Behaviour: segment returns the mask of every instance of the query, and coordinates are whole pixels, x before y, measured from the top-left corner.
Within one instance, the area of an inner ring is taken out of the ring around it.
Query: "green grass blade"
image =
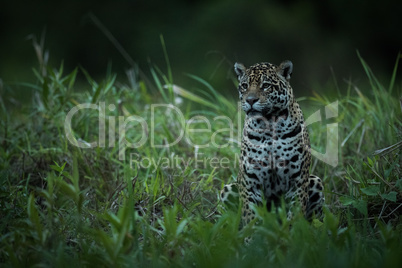
[[[169,100],[165,93],[165,91],[160,81],[160,80],[155,71],[154,68],[150,68],[151,74],[158,89],[162,96],[163,100],[167,103],[169,103]]]
[[[216,109],[218,108],[217,105],[211,102],[206,100],[207,99],[202,98],[195,94],[183,88],[176,85],[173,85],[173,89],[175,93],[185,98],[194,102],[211,108]]]
[[[392,89],[393,91],[395,81],[396,79],[397,71],[399,63],[399,61],[402,57],[402,56],[401,52],[399,52],[395,63],[391,79],[390,84],[388,91],[389,94],[392,94]]]

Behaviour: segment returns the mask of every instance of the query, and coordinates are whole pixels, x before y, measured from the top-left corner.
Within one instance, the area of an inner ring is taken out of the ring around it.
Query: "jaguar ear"
[[[234,66],[234,68],[239,80],[240,80],[240,78],[244,75],[246,71],[246,67],[241,63],[237,63],[237,61]]]
[[[293,66],[292,62],[288,60],[286,60],[281,63],[277,69],[277,73],[283,77],[288,81],[290,80],[292,74]]]

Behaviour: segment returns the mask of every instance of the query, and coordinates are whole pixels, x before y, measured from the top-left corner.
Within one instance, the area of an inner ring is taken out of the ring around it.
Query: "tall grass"
[[[400,160],[401,122],[400,91],[395,87],[396,73],[399,57],[388,89],[377,79],[364,60],[360,58],[371,87],[366,91],[351,83],[345,83],[346,94],[337,96],[340,115],[333,121],[339,123],[339,165],[334,168],[315,160],[314,172],[325,180],[327,206],[323,222],[316,220],[311,224],[297,217],[288,223],[284,210],[279,208],[277,214],[258,209],[263,223],[239,230],[240,211],[227,210],[221,206],[217,197],[222,186],[236,177],[238,168],[234,159],[240,150],[238,142],[242,120],[237,112],[237,103],[219,93],[206,81],[196,75],[189,75],[202,90],[196,93],[174,84],[168,60],[167,76],[156,66],[151,67],[152,83],[139,78],[137,71],[130,72],[126,81],[110,73],[101,81],[95,81],[85,69],[77,68],[66,74],[62,64],[56,69],[45,65],[35,72],[37,84],[21,84],[34,92],[32,102],[19,111],[9,109],[11,100],[1,98],[0,135],[1,150],[0,212],[2,219],[0,226],[0,261],[6,266],[97,266],[250,267],[265,267],[269,265],[284,267],[400,267],[402,247],[400,214],[402,186]],[[89,109],[76,114],[72,123],[73,135],[84,144],[99,140],[100,127],[99,120],[104,119],[106,135],[105,147],[79,148],[69,143],[64,132],[64,121],[68,112],[79,103],[87,103],[101,105],[103,101],[106,107],[105,118],[99,118],[99,110]],[[139,123],[133,122],[122,135],[119,129],[119,121],[135,115],[149,122],[152,114],[152,104],[175,104],[181,111],[185,120],[181,122],[178,114],[166,109],[154,109],[154,121],[145,132],[149,139],[142,147],[121,149],[119,141],[126,140],[133,144],[141,140],[144,129]],[[310,129],[312,143],[318,151],[325,152],[326,124],[313,124]],[[197,158],[229,159],[227,169],[197,162]],[[151,136],[155,145],[171,143],[190,122],[190,126],[185,132],[187,136],[172,147],[151,147]],[[318,92],[311,100],[322,109],[333,100]],[[143,159],[175,159],[176,155],[180,164],[150,165]],[[204,119],[196,115],[201,115],[212,122],[210,131],[192,133],[189,129],[209,129]],[[222,148],[195,146],[209,143],[214,133],[214,139]],[[85,86],[77,85],[77,74],[82,74],[88,82]],[[251,235],[255,237],[250,247],[243,244],[244,238]],[[229,129],[227,117],[233,121],[233,133],[222,130]],[[133,164],[132,155],[143,161],[143,165]]]

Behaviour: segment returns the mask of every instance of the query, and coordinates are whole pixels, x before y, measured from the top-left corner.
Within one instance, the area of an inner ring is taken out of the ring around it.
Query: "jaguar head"
[[[290,99],[292,92],[289,82],[292,73],[293,65],[291,61],[284,61],[278,66],[268,63],[259,63],[247,68],[242,63],[236,63],[234,67],[239,81],[238,89],[241,102],[242,108],[248,116],[256,115],[260,115],[267,117],[280,114],[287,110],[289,105]]]

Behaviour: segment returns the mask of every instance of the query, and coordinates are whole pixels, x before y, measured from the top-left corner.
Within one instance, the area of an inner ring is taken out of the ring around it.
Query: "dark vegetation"
[[[55,267],[170,267],[402,267],[402,180],[401,171],[402,121],[400,63],[400,1],[382,1],[380,9],[375,1],[252,1],[156,1],[73,1],[62,3],[50,1],[20,3],[15,1],[4,2],[0,11],[0,59],[0,265],[6,267],[48,266]],[[295,67],[291,83],[306,118],[320,114],[322,119],[308,126],[313,150],[322,154],[336,152],[339,161],[333,166],[313,156],[312,173],[324,179],[326,203],[324,220],[309,223],[300,216],[288,222],[283,207],[271,213],[262,208],[257,211],[263,222],[239,230],[240,212],[222,207],[218,199],[219,191],[237,176],[243,116],[237,105],[236,79],[232,70],[235,60],[248,65],[261,61],[279,62],[291,59]],[[71,119],[71,127],[65,124],[69,113],[79,108]],[[254,236],[251,246],[245,246],[243,242],[247,236]],[[41,38],[34,36],[43,30]]]
[[[339,124],[339,163],[335,168],[315,159],[312,168],[326,183],[326,208],[324,221],[314,220],[311,225],[300,216],[287,223],[285,210],[279,209],[277,214],[259,210],[264,223],[239,230],[239,212],[226,210],[218,203],[218,194],[224,183],[234,180],[237,171],[236,156],[239,151],[238,136],[240,127],[235,97],[222,95],[203,79],[189,75],[201,90],[192,92],[173,84],[172,72],[168,63],[167,75],[156,66],[151,66],[152,79],[145,81],[139,78],[139,72],[133,68],[124,79],[111,73],[96,82],[84,68],[77,68],[66,74],[62,64],[57,68],[45,64],[42,56],[43,47],[35,43],[41,66],[34,70],[36,83],[20,83],[34,92],[31,102],[20,111],[11,108],[14,99],[0,99],[1,108],[0,135],[1,151],[0,212],[2,216],[0,228],[0,260],[7,266],[149,266],[172,266],[231,267],[256,266],[345,267],[399,267],[402,262],[401,210],[401,122],[400,89],[395,84],[399,55],[389,83],[377,79],[365,61],[360,58],[370,86],[369,94],[364,94],[359,85],[348,82],[339,83],[337,100],[339,114],[332,123]],[[96,109],[83,109],[76,113],[71,121],[72,134],[83,146],[94,141],[100,142],[93,148],[79,148],[67,139],[65,121],[69,111],[81,103],[96,105]],[[321,122],[309,126],[314,150],[325,153],[326,148],[326,124]],[[315,97],[298,99],[307,114],[315,107],[322,110],[333,101],[323,93],[315,93]],[[182,116],[166,107],[155,108],[153,104],[173,104],[182,112]],[[118,125],[131,116],[137,116],[135,121],[128,122],[123,132]],[[162,148],[158,145],[173,143],[180,134],[184,129],[184,137],[174,145]],[[86,76],[87,84],[76,84],[77,73]],[[223,167],[211,162],[212,158],[229,160]],[[248,247],[243,244],[244,237],[254,235],[253,243]],[[105,121],[105,146],[101,146],[102,136],[101,120]],[[233,137],[227,121],[223,117],[233,121]],[[99,109],[103,104],[106,108],[102,118]],[[197,146],[213,142],[221,146]],[[125,142],[143,145],[131,148]],[[212,122],[207,132],[206,119]],[[14,85],[2,85],[2,91]],[[143,118],[147,128],[142,125],[139,117]],[[157,167],[151,161],[162,161]],[[192,129],[205,130],[196,133]]]

